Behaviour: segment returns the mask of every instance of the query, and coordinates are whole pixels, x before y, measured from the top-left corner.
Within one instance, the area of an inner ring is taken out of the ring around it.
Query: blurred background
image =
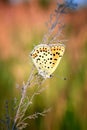
[[[42,94],[38,96],[34,99],[32,107],[27,111],[31,114],[37,111],[43,111],[44,108],[52,107],[52,111],[48,113],[45,117],[40,117],[34,120],[26,120],[29,122],[29,126],[25,130],[31,129],[34,130],[87,130],[87,72],[87,0],[74,0],[72,1],[78,5],[78,8],[75,10],[69,11],[64,18],[64,21],[66,25],[64,31],[65,40],[69,40],[65,43],[66,45],[66,51],[57,69],[54,73],[54,77],[51,79],[47,79],[43,86],[49,86]],[[50,14],[53,12],[56,6],[56,0],[0,0],[0,120],[4,114],[4,107],[6,99],[11,101],[14,97],[19,98],[20,91],[23,81],[27,81],[29,75],[32,67],[32,62],[30,58],[29,59],[29,54],[32,50],[34,46],[40,43],[44,35],[47,31],[45,24],[49,19]],[[63,80],[63,77],[66,77],[66,80]],[[33,88],[29,91],[29,95],[32,90]],[[17,88],[17,84],[20,86]]]

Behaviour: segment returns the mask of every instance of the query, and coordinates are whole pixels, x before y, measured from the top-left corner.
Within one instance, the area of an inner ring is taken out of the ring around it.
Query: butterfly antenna
[[[58,78],[63,80],[67,80],[67,78],[65,77],[57,76]]]

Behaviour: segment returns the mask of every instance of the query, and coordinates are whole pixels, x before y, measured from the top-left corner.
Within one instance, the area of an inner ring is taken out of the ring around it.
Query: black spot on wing
[[[58,53],[57,51],[56,54],[60,55],[59,51]]]
[[[59,55],[59,57],[62,57],[62,55]]]
[[[56,57],[54,60],[58,61],[57,60]]]

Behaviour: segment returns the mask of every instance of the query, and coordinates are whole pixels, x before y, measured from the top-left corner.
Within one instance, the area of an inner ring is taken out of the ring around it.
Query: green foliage
[[[60,126],[60,130],[82,130],[81,127],[81,126],[80,122],[73,109],[67,109],[62,120],[62,122]]]
[[[68,24],[65,31],[67,36],[70,37],[71,36],[73,32],[73,28],[71,24]]]
[[[3,60],[0,60],[0,102],[2,102],[1,98],[2,99],[4,99],[4,98],[9,96],[7,95],[11,95],[9,97],[12,95],[14,83],[14,78],[11,72],[10,65],[9,66],[10,63]]]
[[[51,0],[39,0],[39,3],[41,7],[46,8],[50,5]]]

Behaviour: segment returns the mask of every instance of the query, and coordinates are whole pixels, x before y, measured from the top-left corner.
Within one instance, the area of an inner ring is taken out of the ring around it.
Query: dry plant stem
[[[43,88],[35,92],[34,92],[29,101],[25,109],[25,113],[30,104],[32,104],[32,101],[35,96],[41,94],[41,92],[43,92],[46,88],[47,87]],[[38,88],[39,88],[39,87],[38,86]],[[24,115],[23,114],[23,116],[24,116]]]
[[[26,111],[32,103],[33,98],[37,95],[41,94],[41,92],[43,92],[47,87],[43,88],[41,88],[41,89],[34,92],[30,99],[30,101],[29,99],[26,105],[26,107],[24,107],[24,111],[23,109],[21,116],[20,114],[19,120],[17,124],[17,127],[19,127],[21,123],[21,121],[22,123],[25,118],[23,118],[25,114]],[[39,89],[41,84],[37,84],[39,85],[37,89]],[[42,80],[42,84],[43,82],[45,80]]]
[[[45,116],[46,114],[46,113],[50,112],[51,108],[49,108],[41,112],[35,112],[37,113],[24,117],[26,118],[21,118],[19,122],[17,124],[17,128],[21,126],[27,119],[34,119],[38,117],[40,115],[41,116]],[[33,96],[40,94],[41,92],[34,95]],[[44,90],[45,90],[45,89],[44,88]]]
[[[54,31],[56,26],[59,24],[59,20],[58,20],[60,16],[59,14],[56,14],[56,18],[54,22],[52,24],[52,16],[50,16],[50,20],[49,21],[50,25],[49,26],[51,27],[48,27],[48,33],[46,34],[45,35],[42,41],[42,43],[46,43],[47,42],[48,44],[49,39]]]
[[[22,93],[21,98],[19,104],[16,114],[14,121],[14,122],[16,126],[16,127],[20,129],[21,125],[24,126],[22,128],[26,126],[28,124],[22,121],[25,120],[24,115],[25,117],[25,113],[29,107],[32,103],[33,98],[37,95],[38,95],[45,90],[46,86],[43,90],[43,88],[40,88],[41,84],[45,81],[41,76],[36,73],[35,72],[35,68],[33,65],[33,67],[28,80],[26,84],[24,83],[23,82]],[[35,92],[33,94],[30,99],[26,96],[27,88],[32,87],[30,86],[35,86],[33,85],[38,85],[38,87],[37,87]],[[27,102],[24,101],[27,99]]]
[[[28,119],[33,119],[38,118],[39,114],[41,116],[45,116],[46,114],[46,113],[50,112],[52,108],[49,108],[41,112],[37,112],[24,118],[22,121],[23,122]]]
[[[49,43],[50,44],[54,42],[55,42],[58,43],[56,42],[59,36],[62,35],[62,30],[64,26],[63,21],[63,17],[61,16],[65,13],[64,12],[65,7],[60,8],[60,7],[58,4],[57,7],[54,12],[54,13],[50,15],[50,18],[47,24],[48,28],[48,33],[44,35],[42,42],[42,43],[47,44]],[[57,30],[55,33],[55,29],[57,28]]]
[[[32,79],[33,79],[34,69],[34,65],[31,72],[31,73],[28,80],[26,84],[23,84],[23,90],[22,95],[18,108],[15,118],[14,122],[16,123],[18,118],[20,114],[20,110],[24,99],[25,97],[27,88],[30,87]]]

